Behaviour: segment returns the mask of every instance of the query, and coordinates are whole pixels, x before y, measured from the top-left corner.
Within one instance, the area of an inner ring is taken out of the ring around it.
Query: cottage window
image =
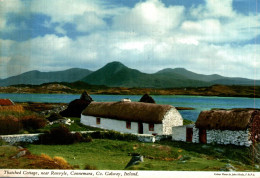
[[[127,129],[131,129],[131,122],[126,122],[126,127]]]
[[[100,123],[100,118],[96,118],[96,124],[99,125]]]
[[[154,124],[149,124],[149,131],[154,131]]]

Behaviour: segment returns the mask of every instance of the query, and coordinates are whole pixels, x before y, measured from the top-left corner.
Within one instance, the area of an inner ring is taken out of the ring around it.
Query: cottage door
[[[143,134],[143,123],[139,122],[138,125],[138,132],[139,134]]]
[[[199,129],[199,142],[202,143],[207,143],[207,140],[206,129]]]
[[[192,142],[193,132],[193,128],[186,128],[186,142]]]

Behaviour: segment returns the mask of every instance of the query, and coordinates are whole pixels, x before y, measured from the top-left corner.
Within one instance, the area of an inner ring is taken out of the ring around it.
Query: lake
[[[194,110],[184,110],[180,111],[181,115],[186,119],[193,120],[191,121],[196,121],[200,111],[205,110],[209,110],[213,108],[221,108],[225,109],[238,108],[260,108],[260,98],[255,98],[257,99],[252,98],[234,97],[220,97],[198,96],[193,96],[171,95],[152,95],[157,104],[167,104],[172,105],[176,107],[191,107],[196,109]],[[80,98],[80,94],[22,94],[18,94],[0,93],[0,98],[8,98],[16,102],[36,102],[59,103],[68,103],[73,100]],[[138,101],[143,96],[139,95],[91,95],[92,99],[96,101],[102,101],[106,102],[111,101],[119,101],[123,98],[128,98],[134,101]]]

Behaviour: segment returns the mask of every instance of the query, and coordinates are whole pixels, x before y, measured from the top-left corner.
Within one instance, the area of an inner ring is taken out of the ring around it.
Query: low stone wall
[[[35,141],[39,140],[39,135],[41,134],[18,134],[14,135],[1,135],[0,138],[9,143],[12,144],[19,142],[27,142],[31,143]]]
[[[148,134],[137,134],[138,140],[141,142],[150,142],[154,143],[155,141],[155,136]]]
[[[13,144],[19,142],[26,142],[31,143],[35,141],[39,140],[39,135],[42,133],[39,133],[35,134],[25,134],[7,135],[0,135],[0,139],[2,139],[7,142],[11,144]],[[158,135],[156,136],[148,134],[135,134],[140,142],[153,142],[161,140],[163,138],[167,138],[170,136]],[[96,131],[78,131],[83,134],[86,133],[92,133]],[[76,132],[72,132],[70,133],[74,133]]]

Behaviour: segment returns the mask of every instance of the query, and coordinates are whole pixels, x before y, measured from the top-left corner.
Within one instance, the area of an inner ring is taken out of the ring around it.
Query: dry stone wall
[[[208,130],[206,131],[207,135],[207,143],[212,143],[223,144],[228,145],[226,144],[231,144],[240,146],[244,146],[249,147],[252,143],[252,141],[250,139],[250,132],[247,130],[234,131],[228,130]],[[194,127],[193,130],[193,140],[191,140],[195,143],[199,143],[199,129],[198,129]]]
[[[0,140],[1,139],[11,144],[13,144],[19,142],[27,142],[31,143],[35,141],[39,140],[39,135],[41,134],[20,134],[16,135],[4,135],[0,136]]]

